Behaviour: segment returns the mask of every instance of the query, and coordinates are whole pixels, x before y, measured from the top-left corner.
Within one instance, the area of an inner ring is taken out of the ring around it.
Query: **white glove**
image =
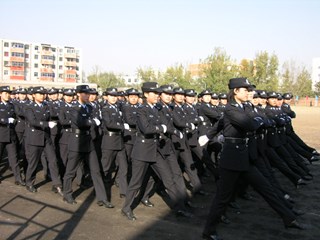
[[[204,121],[204,118],[201,116],[199,116],[199,119],[202,121]]]
[[[8,118],[8,123],[10,124],[14,123],[15,119],[13,118]]]
[[[195,125],[192,123],[190,123],[191,127],[191,130],[194,130],[195,129]]]
[[[124,129],[129,130],[130,129],[129,124],[125,123],[124,124]]]
[[[167,126],[163,124],[161,125],[163,129],[163,133],[166,133],[167,129]]]
[[[224,136],[222,134],[217,137],[217,140],[219,143],[223,143],[224,141]]]
[[[201,136],[200,136],[198,140],[199,145],[202,146],[204,146],[207,142],[208,144],[209,138],[205,135]]]
[[[183,139],[183,133],[179,131],[179,135],[180,139]]]
[[[50,129],[54,128],[57,124],[57,123],[53,121],[49,121],[48,124],[48,125]]]
[[[95,118],[93,118],[93,119],[97,126],[99,126],[101,123],[99,119]]]

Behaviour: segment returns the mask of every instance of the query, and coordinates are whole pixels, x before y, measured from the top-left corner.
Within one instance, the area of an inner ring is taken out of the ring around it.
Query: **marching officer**
[[[17,157],[17,142],[18,140],[14,128],[14,124],[16,121],[16,116],[14,106],[10,101],[10,97],[11,91],[9,86],[1,86],[0,89],[1,102],[0,103],[0,161],[2,160],[3,154],[4,149],[6,148],[8,155],[9,164],[12,169],[15,179],[15,184],[25,186],[25,182],[21,179],[19,163]],[[1,182],[1,175],[0,177],[0,184]]]
[[[77,204],[72,195],[72,182],[81,161],[87,161],[90,171],[96,195],[98,201],[97,204],[109,208],[110,204],[107,200],[104,184],[101,176],[99,164],[91,136],[90,129],[93,124],[99,126],[101,122],[97,119],[91,117],[92,110],[92,106],[88,104],[90,89],[88,85],[78,85],[76,89],[78,101],[73,104],[70,111],[71,133],[69,137],[68,152],[68,159],[64,179],[63,200],[70,204]]]
[[[44,102],[47,91],[41,86],[33,87],[33,94],[34,102],[26,106],[25,115],[27,123],[26,134],[26,155],[28,162],[28,166],[26,174],[26,187],[28,191],[33,192],[37,192],[37,190],[34,186],[36,173],[36,168],[43,152],[46,156],[49,163],[49,168],[51,175],[53,186],[52,191],[56,193],[62,194],[62,187],[57,164],[57,160],[52,140],[50,137],[50,129],[54,128],[58,124],[55,122],[50,120],[50,110],[48,105]]]
[[[119,175],[118,181],[120,193],[120,196],[125,196],[127,189],[127,173],[128,167],[124,145],[123,138],[123,133],[124,129],[129,130],[129,125],[123,122],[122,114],[118,108],[117,103],[118,92],[116,88],[107,88],[106,90],[107,102],[102,109],[102,130],[103,134],[101,147],[102,151],[102,159],[101,157],[102,170],[104,174],[107,191],[108,198],[111,198],[112,176],[112,166],[117,160],[118,170],[117,174]]]

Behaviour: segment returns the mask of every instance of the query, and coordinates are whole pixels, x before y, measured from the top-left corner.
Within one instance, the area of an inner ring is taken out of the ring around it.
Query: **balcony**
[[[65,66],[69,67],[67,66],[76,67],[77,66],[77,62],[73,61],[67,61],[63,64],[65,64]]]
[[[10,52],[24,53],[25,51],[25,49],[23,48],[17,48],[11,47],[10,50]]]
[[[64,56],[66,58],[71,58],[76,59],[77,58],[77,54],[75,53],[65,53]]]
[[[23,57],[11,57],[9,58],[11,62],[24,62],[25,60],[25,58]]]
[[[54,72],[52,68],[40,68],[40,72],[47,73],[53,73]]]
[[[41,64],[46,65],[54,65],[54,60],[46,59],[41,59]]]
[[[53,54],[53,53],[51,49],[49,50],[42,50],[41,53],[43,55],[47,55],[52,56]]]

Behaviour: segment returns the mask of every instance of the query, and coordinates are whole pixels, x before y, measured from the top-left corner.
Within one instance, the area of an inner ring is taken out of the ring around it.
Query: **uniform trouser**
[[[298,144],[290,137],[288,135],[287,140],[288,142],[293,149],[300,155],[309,160],[312,158],[313,154],[310,152],[306,150]]]
[[[29,149],[26,151],[26,155],[28,162],[28,166],[26,174],[26,185],[29,186],[34,185],[35,181],[36,173],[36,169],[41,157],[42,153],[44,152],[48,160],[49,164],[49,169],[51,174],[52,182],[53,185],[61,185],[61,180],[59,174],[56,156],[54,149],[52,145],[51,141],[45,140],[45,145],[43,146],[35,146],[26,144],[26,148]]]
[[[196,146],[190,146],[190,150],[204,163],[209,170],[214,176],[216,180],[220,177],[219,176],[218,170],[215,165],[213,161],[211,159],[206,149],[198,145]]]
[[[68,151],[68,159],[66,167],[66,171],[64,176],[63,191],[65,198],[72,198],[72,182],[75,176],[77,170],[81,162],[87,161],[93,182],[97,200],[100,201],[107,199],[106,192],[102,178],[99,164],[95,150],[88,152],[80,152]]]
[[[152,168],[162,181],[169,196],[172,203],[169,205],[174,209],[179,210],[177,209],[183,208],[184,204],[179,198],[177,188],[173,180],[173,176],[172,175],[168,164],[162,156],[158,152],[156,156],[155,162],[146,162],[138,160],[133,158],[132,161],[132,177],[129,183],[128,189],[126,193],[126,199],[123,206],[123,211],[127,212],[132,210],[131,207],[140,190],[140,189],[149,166]]]
[[[273,148],[269,147],[267,147],[266,151],[266,155],[270,162],[272,166],[276,168],[289,179],[292,183],[296,185],[298,180],[301,178],[300,176],[291,170],[283,159],[280,158],[280,157]]]
[[[189,149],[184,149],[186,150],[176,150],[175,152],[178,160],[180,156],[180,159],[184,165],[184,170],[188,176],[193,187],[193,193],[195,193],[201,190],[201,183],[196,170],[193,159],[192,160],[192,155]]]
[[[219,222],[221,216],[224,212],[232,196],[234,189],[234,187],[239,177],[243,177],[265,200],[280,216],[283,220],[284,224],[287,225],[294,221],[295,217],[291,210],[280,200],[269,183],[258,170],[251,165],[247,171],[234,171],[220,168],[220,178],[217,184],[217,192],[213,200],[207,220],[203,233],[209,235],[210,235],[216,232],[216,227]]]
[[[310,171],[304,162],[303,158],[296,152],[294,148],[292,148],[290,144],[289,145],[288,143],[284,145],[286,149],[290,154],[294,160],[298,167],[299,166],[305,173],[306,174],[308,174]]]
[[[128,182],[130,181],[132,174],[131,158],[132,148],[133,150],[133,145],[131,144],[126,144],[125,142],[125,149],[127,158],[128,166],[128,171],[127,176]],[[117,179],[116,180],[117,182]]]
[[[5,148],[6,148],[8,156],[9,164],[11,168],[15,178],[15,181],[21,181],[20,169],[19,164],[17,157],[17,155],[16,142],[12,142],[8,143],[0,143],[0,160],[2,160],[4,149]]]
[[[68,144],[59,144],[60,158],[61,156],[62,164],[63,164],[62,169],[63,167],[62,171],[63,175],[62,174],[62,179],[65,173],[68,159]],[[78,167],[76,174],[75,180],[78,185],[81,185],[83,174],[84,176],[83,165],[84,164],[80,164],[80,167]]]
[[[307,175],[307,173],[297,165],[295,161],[292,157],[288,151],[284,146],[285,145],[281,145],[281,146],[275,148],[275,150],[284,161],[286,162],[290,169],[301,177]]]
[[[288,136],[291,138],[298,144],[306,150],[311,153],[316,149],[313,148],[308,146],[295,132],[291,132]]]
[[[118,169],[117,174],[119,177],[119,182],[118,180],[119,186],[120,194],[126,194],[127,189],[128,185],[127,178],[127,173],[128,167],[125,150],[124,148],[121,150],[103,150],[102,155],[101,161],[102,167],[103,172],[106,179],[107,187],[108,191],[107,192],[108,196],[111,195],[112,178],[112,174],[111,167],[114,161],[117,161],[118,165]]]
[[[173,179],[177,189],[178,198],[187,201],[187,197],[188,197],[187,193],[187,189],[184,180],[181,169],[178,163],[178,161],[174,152],[170,150],[170,154],[165,156],[165,160],[169,166]],[[146,185],[144,194],[143,195],[142,200],[146,200],[147,199],[152,195],[152,191],[154,187],[155,181],[152,177],[151,177]],[[160,185],[164,186],[161,184],[160,184]]]

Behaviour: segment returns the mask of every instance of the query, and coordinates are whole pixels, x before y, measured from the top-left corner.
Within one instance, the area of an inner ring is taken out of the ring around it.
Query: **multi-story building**
[[[8,83],[8,82],[25,81],[36,83],[40,82],[73,83],[82,82],[82,67],[81,50],[73,47],[64,47],[47,44],[28,43],[21,41],[10,40],[4,39],[0,39],[0,81]]]
[[[311,73],[312,81],[312,89],[315,90],[315,84],[319,82],[320,82],[320,58],[313,58],[312,61],[312,75]]]

